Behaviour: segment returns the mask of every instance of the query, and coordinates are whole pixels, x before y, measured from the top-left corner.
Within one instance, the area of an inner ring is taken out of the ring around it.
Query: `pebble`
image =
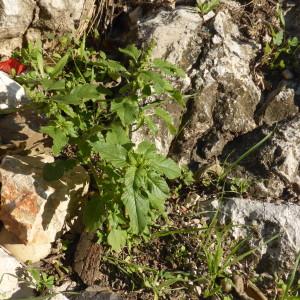
[[[204,23],[205,22],[206,22],[214,17],[215,17],[215,13],[212,11],[209,12],[203,16]]]
[[[282,71],[282,75],[284,79],[289,80],[293,79],[294,77],[293,73],[289,70],[288,69],[284,69],[286,70]]]

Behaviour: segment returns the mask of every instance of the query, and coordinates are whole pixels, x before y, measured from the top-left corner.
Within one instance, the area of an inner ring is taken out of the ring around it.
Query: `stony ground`
[[[157,40],[152,56],[165,59],[181,67],[188,75],[176,84],[188,98],[186,109],[173,104],[166,107],[174,119],[174,124],[179,130],[175,136],[168,132],[164,123],[158,123],[159,130],[153,141],[161,153],[167,154],[182,165],[187,165],[193,173],[195,181],[189,186],[179,181],[171,182],[172,196],[167,203],[167,217],[158,220],[151,234],[133,243],[119,253],[112,252],[108,246],[97,243],[97,235],[83,232],[82,224],[67,228],[64,223],[69,203],[59,201],[63,197],[74,200],[93,193],[93,182],[90,183],[90,193],[86,193],[88,182],[86,171],[81,168],[68,175],[61,182],[49,187],[41,180],[42,164],[53,159],[47,146],[39,141],[45,137],[36,131],[43,120],[38,120],[37,116],[6,114],[0,118],[1,152],[1,219],[3,226],[0,236],[0,243],[20,261],[31,261],[30,268],[39,269],[45,277],[38,294],[45,295],[52,290],[62,292],[79,291],[80,295],[64,294],[71,299],[205,299],[298,299],[300,295],[298,259],[297,254],[300,248],[300,130],[300,117],[299,46],[296,38],[300,38],[299,5],[296,1],[284,1],[280,7],[273,0],[234,1],[224,0],[207,11],[200,3],[198,9],[193,1],[164,1],[164,5],[130,2],[116,7],[115,17],[110,28],[101,44],[94,37],[87,40],[94,48],[114,52],[119,47],[133,42],[141,46],[153,39]],[[38,32],[43,35],[42,24],[46,22],[48,31],[53,31],[53,21],[61,10],[49,9],[42,0],[39,9],[54,13],[45,22],[41,13],[28,32]],[[47,218],[48,207],[39,210],[47,193],[54,192],[55,218]],[[140,141],[147,138],[147,131],[142,128],[134,133],[133,140]],[[24,199],[21,205],[12,210],[6,199]],[[0,300],[2,287],[1,274],[16,271],[0,266]],[[11,262],[14,258],[2,251],[0,260]],[[76,25],[76,10],[68,23],[66,27]],[[43,155],[43,159],[33,158],[33,151]],[[73,156],[73,148],[65,150],[67,156]],[[87,31],[90,27],[79,22]],[[45,284],[50,277],[53,283]]]

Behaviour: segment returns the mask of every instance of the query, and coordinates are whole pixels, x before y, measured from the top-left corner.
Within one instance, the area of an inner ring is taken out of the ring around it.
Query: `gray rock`
[[[37,2],[39,13],[38,20],[34,22],[34,27],[37,27],[43,30],[57,31],[63,33],[70,32],[74,31],[79,24],[80,19],[84,6],[85,0],[79,0],[75,1],[71,0],[41,0]]]
[[[198,57],[201,50],[201,37],[199,38],[199,34],[201,33],[203,21],[196,9],[189,7],[180,7],[172,11],[168,11],[162,10],[154,16],[140,21],[138,27],[138,40],[149,43],[152,39],[156,41],[156,46],[153,50],[153,58],[162,58],[183,68],[186,70],[190,69]]]
[[[1,39],[0,51],[1,55],[9,56],[14,49],[22,46],[22,37],[31,23],[33,18],[34,11],[36,3],[32,0],[1,0],[0,21],[0,41]]]
[[[0,72],[0,110],[9,109],[13,109],[21,106],[21,104],[25,102],[25,91],[23,87],[15,81],[11,79],[8,75],[1,71]]]
[[[2,56],[10,56],[15,49],[22,47],[24,35],[26,34],[27,41],[34,41],[41,38],[41,33],[44,34],[48,32],[55,32],[60,34],[64,34],[72,32],[74,33],[80,24],[81,18],[84,18],[85,25],[92,16],[92,13],[88,14],[84,13],[84,4],[89,0],[79,0],[75,1],[69,0],[41,0],[37,1],[31,0],[2,0],[0,3],[1,8],[0,13],[0,41],[1,39],[0,52]],[[81,24],[81,32],[84,26],[82,21]],[[88,12],[92,12],[91,8]]]
[[[261,150],[258,156],[258,158],[268,173],[272,173],[280,179],[300,196],[300,124],[300,114],[297,114],[294,118],[282,122],[278,124],[276,131],[274,135]]]
[[[66,300],[70,299],[68,298],[62,294],[58,293],[60,294],[57,294],[54,296],[48,299],[51,300]]]
[[[284,82],[278,86],[278,88],[270,93],[264,102],[264,103],[259,111],[258,116],[260,123],[265,123],[271,125],[275,123],[289,118],[295,115],[299,112],[299,108],[295,103],[295,89],[291,88]]]
[[[237,25],[233,21],[227,11],[221,11],[216,16],[214,22],[214,26],[216,33],[212,38],[213,45],[204,58],[202,57],[200,66],[195,85],[198,91],[192,104],[186,115],[188,121],[187,126],[184,126],[181,134],[176,144],[174,152],[180,162],[187,163],[192,160],[199,162],[205,161],[220,154],[225,144],[236,136],[250,131],[256,127],[254,119],[254,113],[261,96],[260,90],[256,86],[251,77],[251,73],[249,67],[251,60],[255,57],[256,49],[255,45],[243,40]]]
[[[104,291],[96,287],[91,286],[84,291],[80,293],[80,295],[73,297],[72,296],[72,300],[122,300],[122,298],[118,295],[109,291]]]
[[[26,283],[20,283],[20,274],[24,270],[23,265],[19,262],[4,249],[0,245],[0,299],[11,299],[32,297],[34,296],[33,289],[29,287]]]
[[[226,199],[221,209],[221,222],[229,222],[235,225],[242,225],[240,226],[233,226],[233,235],[236,237],[248,237],[252,235],[254,230],[259,239],[265,242],[278,234],[281,234],[274,241],[267,244],[262,243],[257,246],[261,256],[261,260],[258,266],[258,269],[272,272],[280,270],[288,270],[293,264],[295,255],[300,249],[300,206],[293,204],[284,204],[278,205],[271,203],[267,203],[245,199],[236,198]],[[252,244],[257,243],[253,240],[251,240]]]
[[[138,27],[138,40],[147,44],[150,40],[155,40],[157,45],[153,50],[153,57],[164,59],[182,68],[186,72],[190,70],[197,59],[201,51],[201,38],[200,34],[202,29],[202,19],[194,8],[181,7],[172,11],[168,11],[162,10],[156,15],[140,21]],[[159,151],[164,154],[167,154],[174,135],[168,132],[166,125],[161,121],[157,120],[158,132],[154,140]],[[178,128],[184,108],[176,103],[167,103],[165,109],[169,112],[173,118],[175,127]],[[149,138],[149,132],[146,127],[133,133],[133,141],[137,143]],[[185,90],[190,87],[190,80],[187,76],[183,81],[175,83],[180,89]]]
[[[263,126],[247,134],[237,138],[231,143],[227,145],[223,152],[222,157],[229,163],[235,160],[252,147],[263,139],[267,135],[274,131],[274,134],[259,148],[253,153],[240,162],[238,177],[248,177],[251,183],[249,193],[254,199],[258,198],[266,200],[279,200],[299,201],[300,187],[300,118],[299,113],[293,117],[279,122],[275,126]]]

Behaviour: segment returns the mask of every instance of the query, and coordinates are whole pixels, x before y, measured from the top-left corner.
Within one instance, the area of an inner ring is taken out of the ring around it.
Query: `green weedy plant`
[[[297,283],[296,280],[296,275],[300,265],[300,251],[297,255],[293,270],[291,272],[289,276],[287,281],[285,283],[283,280],[279,280],[278,284],[276,285],[279,287],[282,292],[278,297],[279,300],[299,300],[300,298],[300,281],[299,279]]]
[[[50,275],[49,277],[46,272],[39,272],[41,271],[35,268],[30,268],[29,267],[28,272],[31,276],[33,279],[33,283],[37,292],[41,294],[42,293],[51,292],[52,289],[54,285],[54,276]]]
[[[275,29],[272,25],[270,28],[271,40],[265,43],[263,50],[264,51],[262,59],[262,65],[268,64],[271,70],[278,69],[283,69],[290,65],[295,65],[295,56],[296,52],[299,48],[300,43],[297,37],[286,37],[285,32],[285,21],[284,17],[283,12],[279,4],[277,6],[277,15],[278,21],[280,25],[278,29]]]
[[[85,40],[73,44],[68,38],[63,39],[60,52],[47,57],[43,53],[41,45],[30,45],[19,54],[24,62],[33,69],[17,80],[26,87],[29,96],[50,121],[48,125],[41,128],[41,131],[53,139],[53,154],[59,158],[53,163],[47,164],[44,170],[45,180],[57,180],[68,170],[78,164],[85,165],[93,177],[97,191],[87,204],[84,211],[84,221],[88,230],[98,231],[100,240],[105,241],[116,251],[123,247],[134,237],[148,234],[150,225],[160,216],[164,214],[164,203],[169,195],[169,188],[165,178],[172,180],[181,177],[181,170],[174,161],[157,153],[155,145],[148,141],[144,141],[137,145],[132,142],[132,134],[142,126],[148,126],[150,133],[154,136],[157,132],[156,121],[157,117],[164,121],[171,132],[176,133],[171,117],[164,107],[165,101],[175,101],[183,106],[185,103],[180,92],[172,86],[167,78],[184,76],[184,72],[176,66],[159,59],[151,60],[151,47],[143,52],[132,45],[118,51],[128,60],[126,66],[115,60],[109,59],[103,51],[97,52],[86,47]],[[68,159],[60,157],[67,145],[71,146],[73,153]]]
[[[201,14],[206,14],[213,10],[214,9],[220,4],[220,0],[197,0],[197,7]]]

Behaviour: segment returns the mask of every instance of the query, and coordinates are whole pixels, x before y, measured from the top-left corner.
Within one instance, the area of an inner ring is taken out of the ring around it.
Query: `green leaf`
[[[97,143],[93,145],[93,150],[101,155],[101,158],[110,163],[115,167],[117,168],[121,168],[126,166],[127,164],[127,150],[122,146],[118,144],[98,143]]]
[[[157,68],[167,75],[171,75],[172,76],[176,75],[180,77],[184,77],[185,76],[185,72],[182,69],[175,65],[164,60],[160,59],[154,59],[153,61],[153,65],[156,69]]]
[[[126,69],[123,65],[116,61],[107,59],[101,59],[99,63],[98,61],[98,65],[102,67],[107,74],[114,80],[116,80],[122,75],[124,75],[128,73]]]
[[[145,115],[144,118],[144,123],[146,124],[150,131],[153,135],[157,134],[158,130],[157,126],[153,121],[153,119],[149,116]]]
[[[63,103],[57,103],[58,108],[68,115],[69,116],[73,118],[77,117],[76,116],[76,114],[71,106]]]
[[[36,56],[38,68],[41,75],[43,77],[45,76],[44,67],[44,62],[42,54],[39,50],[37,53],[37,58]]]
[[[57,128],[56,126],[50,126],[52,125],[48,126],[41,127],[41,132],[46,134],[50,136],[53,140],[53,145],[52,147],[53,153],[56,157],[67,144],[69,139],[66,135],[64,131],[61,130],[61,128]]]
[[[64,79],[62,80],[47,79],[43,79],[42,81],[41,79],[41,83],[44,88],[49,91],[56,90],[64,90],[65,88],[65,81]]]
[[[276,7],[276,9],[277,17],[278,17],[280,21],[282,26],[285,27],[285,23],[284,14],[280,4],[278,3]]]
[[[142,71],[139,75],[138,81],[139,80],[140,80],[145,83],[151,83],[156,92],[159,94],[165,93],[173,90],[173,88],[169,81],[168,81],[165,79],[159,74],[155,72],[151,71]]]
[[[128,168],[125,175],[125,187],[124,191],[122,195],[122,200],[125,206],[127,211],[130,218],[130,226],[133,232],[137,234],[143,232],[147,224],[147,217],[149,209],[149,200],[142,196],[141,192],[135,189],[136,174],[137,168],[133,166]]]
[[[203,3],[198,0],[197,0],[197,4],[199,9],[202,14],[206,14],[208,13],[219,5],[220,1],[221,0],[205,0],[207,1]]]
[[[299,41],[297,37],[293,37],[293,38],[288,39],[288,44],[292,47],[297,47],[299,45]]]
[[[143,155],[145,158],[150,159],[156,159],[157,155],[157,150],[154,144],[147,141],[142,141],[138,146],[136,150],[136,153]]]
[[[68,61],[70,54],[69,52],[63,56],[57,63],[53,68],[50,74],[51,78],[56,78],[63,70]]]
[[[119,125],[113,124],[111,127],[111,131],[108,132],[106,136],[106,139],[107,143],[112,144],[118,144],[123,145],[130,144],[131,142],[131,141],[128,136],[128,135],[124,129]]]
[[[116,251],[117,252],[121,250],[126,244],[127,236],[127,232],[124,230],[116,229],[112,229],[107,238],[107,241],[110,246],[111,246],[112,250]]]
[[[165,180],[154,172],[150,172],[147,174],[147,178],[149,187],[147,193],[148,191],[148,196],[152,207],[159,210],[161,212],[165,211],[164,210],[164,201],[168,198],[169,194],[169,188]]]
[[[105,204],[105,203],[109,200],[103,197],[95,196],[94,195],[87,203],[85,209],[84,207],[83,216],[83,221],[88,231],[95,231],[100,228],[104,221],[105,217],[104,217],[106,213]]]
[[[264,55],[268,56],[269,55],[272,53],[272,50],[269,43],[266,43],[264,49]]]
[[[62,102],[65,104],[79,105],[86,101],[97,98],[101,95],[98,91],[96,86],[95,86],[91,84],[85,84],[77,86],[73,89],[72,89],[71,93],[66,95],[58,95],[52,98],[54,100],[58,102]]]
[[[165,158],[162,156],[159,157],[161,158],[156,157],[156,159],[152,159],[151,162],[151,167],[157,171],[158,173],[162,173],[163,174],[169,179],[174,179],[180,177],[181,173],[181,170],[177,164],[173,160],[169,158]]]
[[[129,125],[135,121],[137,119],[138,115],[139,107],[137,101],[137,99],[134,99],[127,97],[126,98],[115,100],[111,103],[111,111],[116,112],[120,119],[122,123],[125,127]]]
[[[128,46],[127,47],[122,49],[123,48],[119,48],[119,51],[124,54],[130,57],[137,63],[139,58],[141,54],[141,51],[138,49],[137,49],[135,45],[132,44]]]
[[[284,34],[283,30],[280,30],[280,31],[274,34],[273,37],[273,44],[277,46],[278,46],[282,45],[283,41]]]
[[[82,84],[84,85],[76,86],[71,92],[71,94],[75,97],[79,98],[80,99],[88,99],[97,98],[99,95],[99,93],[96,86],[92,84]]]
[[[185,102],[183,96],[180,91],[175,89],[176,90],[174,90],[170,92],[169,91],[170,96],[172,96],[174,100],[183,107],[185,106]]]
[[[164,121],[168,128],[171,134],[175,135],[177,130],[173,124],[173,120],[169,112],[159,107],[155,109],[155,114]]]

